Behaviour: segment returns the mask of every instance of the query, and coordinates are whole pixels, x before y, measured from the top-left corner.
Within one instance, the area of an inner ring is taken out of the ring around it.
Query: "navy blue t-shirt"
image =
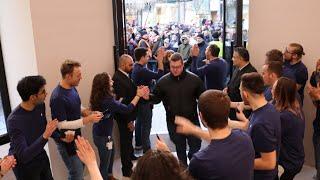
[[[301,87],[298,91],[299,94],[301,98],[301,102],[303,103],[304,97],[304,90],[306,83],[308,79],[308,72],[307,67],[301,62],[303,61],[299,61],[299,62],[293,65],[289,64],[291,63],[286,62],[285,65],[286,66],[290,69],[291,69],[295,76],[296,82],[296,83],[301,85]]]
[[[81,101],[78,93],[75,87],[73,87],[70,89],[66,89],[59,85],[53,90],[50,100],[51,113],[52,119],[58,119],[59,122],[64,120],[69,121],[77,120],[81,118]],[[75,149],[75,145],[74,141],[70,143],[65,143],[61,141],[60,142],[60,138],[55,138],[56,141],[61,143],[65,145],[67,148],[69,155],[73,155],[76,153]],[[80,128],[75,130],[75,137],[82,134],[81,133]],[[65,136],[64,132],[68,130],[69,129],[63,129],[59,132],[61,137]]]
[[[272,89],[271,87],[266,87],[264,91],[264,95],[266,100],[269,102],[273,99],[272,96],[271,88]]]
[[[98,111],[105,112],[104,115],[103,119],[97,123],[94,123],[93,126],[93,135],[98,136],[106,137],[110,136],[111,137],[112,136],[113,122],[114,114],[117,113],[129,113],[133,111],[134,109],[134,105],[130,103],[129,105],[122,104],[121,102],[117,101],[112,97],[106,97],[103,101],[100,109],[97,109]]]
[[[45,104],[43,103],[38,105],[31,111],[26,110],[19,105],[11,112],[7,120],[8,133],[11,141],[10,144],[9,154],[14,155],[17,160],[17,165],[18,167],[31,162],[35,163],[39,163],[42,159],[46,158],[46,153],[44,147],[47,142],[47,140],[43,138],[43,134],[45,130],[47,122],[46,118],[45,109]]]
[[[283,68],[282,77],[285,77],[290,79],[294,81],[295,83],[296,81],[296,79],[294,74],[293,71],[286,66],[284,64]]]
[[[249,180],[253,179],[254,155],[254,150],[252,142],[248,134],[240,130],[232,130],[230,135],[224,139],[216,140],[212,140],[210,144],[204,149],[193,155],[189,165],[189,171],[192,176],[197,179],[202,180],[208,179],[213,180],[233,180],[237,179],[242,180]]]
[[[268,103],[267,104],[253,111],[249,118],[250,120],[248,132],[251,137],[254,146],[255,152],[255,158],[260,158],[262,153],[267,153],[271,152],[276,151],[278,158],[279,154],[281,141],[281,127],[280,114],[275,108],[272,104]],[[274,179],[277,175],[278,171],[277,166],[272,170],[254,170],[254,179],[259,180],[267,180]]]
[[[316,112],[316,116],[313,122],[314,134],[319,135],[320,133],[320,102],[318,101],[316,102],[315,102],[317,107]],[[320,72],[318,72],[314,71],[311,76],[310,79],[310,83],[313,87],[317,87],[317,85],[320,81]]]
[[[291,169],[295,170],[299,168],[302,168],[304,161],[305,153],[304,155],[303,137],[304,139],[305,122],[303,118],[296,115],[292,112],[287,110],[283,110],[285,111],[280,112],[281,124],[281,144],[279,160],[279,164],[283,166],[285,170],[286,169]]]
[[[201,77],[204,77],[205,81],[206,89],[213,89],[222,90],[225,88],[225,84],[227,73],[227,64],[225,60],[220,58],[210,61],[210,63],[198,68],[197,67],[196,61],[197,57],[193,57],[191,71]]]

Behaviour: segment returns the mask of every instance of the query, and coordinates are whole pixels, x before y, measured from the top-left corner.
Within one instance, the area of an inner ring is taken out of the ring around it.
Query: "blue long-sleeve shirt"
[[[129,105],[122,104],[121,102],[117,101],[112,97],[107,97],[102,101],[101,105],[101,109],[103,113],[104,111],[104,116],[102,120],[97,123],[93,124],[93,135],[98,136],[107,137],[112,135],[113,126],[113,122],[114,114],[117,113],[129,113],[133,111],[134,109],[134,105],[130,103]]]
[[[199,68],[197,66],[197,57],[192,57],[192,60],[191,71],[201,77],[205,80],[206,89],[213,89],[222,90],[225,88],[225,84],[227,73],[227,64],[225,60],[220,58],[210,61],[210,63],[203,66]]]
[[[45,130],[47,122],[46,118],[45,109],[45,104],[43,103],[38,105],[31,111],[23,109],[20,105],[15,108],[9,116],[7,122],[8,133],[11,141],[10,145],[9,154],[11,155],[13,154],[17,160],[19,166],[28,163],[33,160],[38,160],[42,158],[45,153],[44,147],[47,142],[47,140],[43,138],[43,134]]]
[[[145,66],[142,65],[138,63],[135,63],[132,72],[132,76],[131,76],[134,83],[138,86],[142,85],[149,86],[150,86],[153,79],[157,80],[161,77],[162,77],[164,73],[163,70],[158,70],[158,72],[154,72],[149,69]]]

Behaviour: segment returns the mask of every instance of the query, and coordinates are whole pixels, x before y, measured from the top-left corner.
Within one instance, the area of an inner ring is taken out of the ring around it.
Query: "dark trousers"
[[[101,136],[97,136],[93,135],[94,144],[95,144],[98,150],[99,154],[100,162],[99,169],[101,174],[103,178],[103,180],[108,180],[108,174],[112,174],[113,163],[114,157],[114,148],[110,149],[107,148],[106,144],[109,138]]]
[[[188,156],[189,160],[192,158],[193,154],[199,151],[201,147],[201,140],[193,136],[187,136],[180,134],[176,133],[176,126],[173,121],[175,120],[167,120],[167,126],[169,134],[171,141],[175,144],[178,158],[180,162],[181,163],[186,167],[188,166],[187,162],[187,158]],[[186,151],[186,150],[187,142],[189,146],[189,151],[187,156]],[[192,122],[196,125],[199,126],[199,122],[197,123]]]
[[[132,169],[133,165],[131,158],[132,157],[134,152],[132,144],[133,132],[130,132],[127,126],[128,126],[127,120],[123,119],[118,119],[116,120],[118,125],[120,137],[120,154],[122,166],[122,172],[123,176],[128,177],[130,177],[132,173]]]
[[[320,179],[320,133],[318,132],[315,133],[314,131],[313,136],[313,143],[314,147],[315,159],[315,166],[317,170],[317,178]]]
[[[293,180],[296,175],[301,171],[302,167],[295,169],[284,169],[284,173],[280,176],[280,180]]]
[[[148,151],[150,148],[150,135],[152,120],[152,111],[151,104],[149,103],[139,103],[137,106],[137,116],[135,128],[135,136],[136,146],[141,146],[142,144],[143,152],[144,152]]]
[[[19,162],[15,168],[13,168],[13,171],[15,175],[17,180],[53,180],[52,174],[51,172],[49,159],[46,153],[45,152],[39,156],[41,156],[41,158],[38,158],[26,164],[19,164]]]

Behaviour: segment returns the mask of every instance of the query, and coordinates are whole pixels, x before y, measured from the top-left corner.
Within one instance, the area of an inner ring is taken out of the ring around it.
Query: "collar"
[[[251,63],[249,62],[241,68],[239,68],[240,71],[246,67]]]
[[[119,68],[118,69],[119,71],[128,77],[129,77],[129,74],[125,72]]]
[[[184,69],[182,73],[178,76],[173,76],[171,72],[170,75],[170,77],[174,80],[180,81],[178,80],[184,79],[187,73],[185,69]]]

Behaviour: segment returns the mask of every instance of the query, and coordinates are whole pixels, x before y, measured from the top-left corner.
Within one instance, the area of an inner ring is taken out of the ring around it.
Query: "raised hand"
[[[89,142],[85,138],[78,136],[76,140],[75,141],[77,149],[77,154],[82,162],[88,166],[89,165],[93,163],[96,163],[96,158],[95,153],[92,147]]]
[[[195,44],[195,46],[194,44],[190,50],[190,55],[193,57],[198,57],[200,54],[200,50],[198,46],[198,45]]]
[[[179,116],[175,116],[175,124],[177,125],[176,130],[177,133],[186,134],[184,135],[192,134],[194,129],[196,129],[196,126],[187,119],[183,117]]]
[[[43,134],[43,138],[46,139],[48,139],[56,129],[58,124],[58,120],[57,119],[53,119],[55,120],[52,120],[48,122],[47,123],[45,131]]]
[[[158,63],[161,62],[161,64],[165,56],[165,48],[164,47],[160,47],[157,52],[157,56],[154,56],[154,57],[157,61]]]

